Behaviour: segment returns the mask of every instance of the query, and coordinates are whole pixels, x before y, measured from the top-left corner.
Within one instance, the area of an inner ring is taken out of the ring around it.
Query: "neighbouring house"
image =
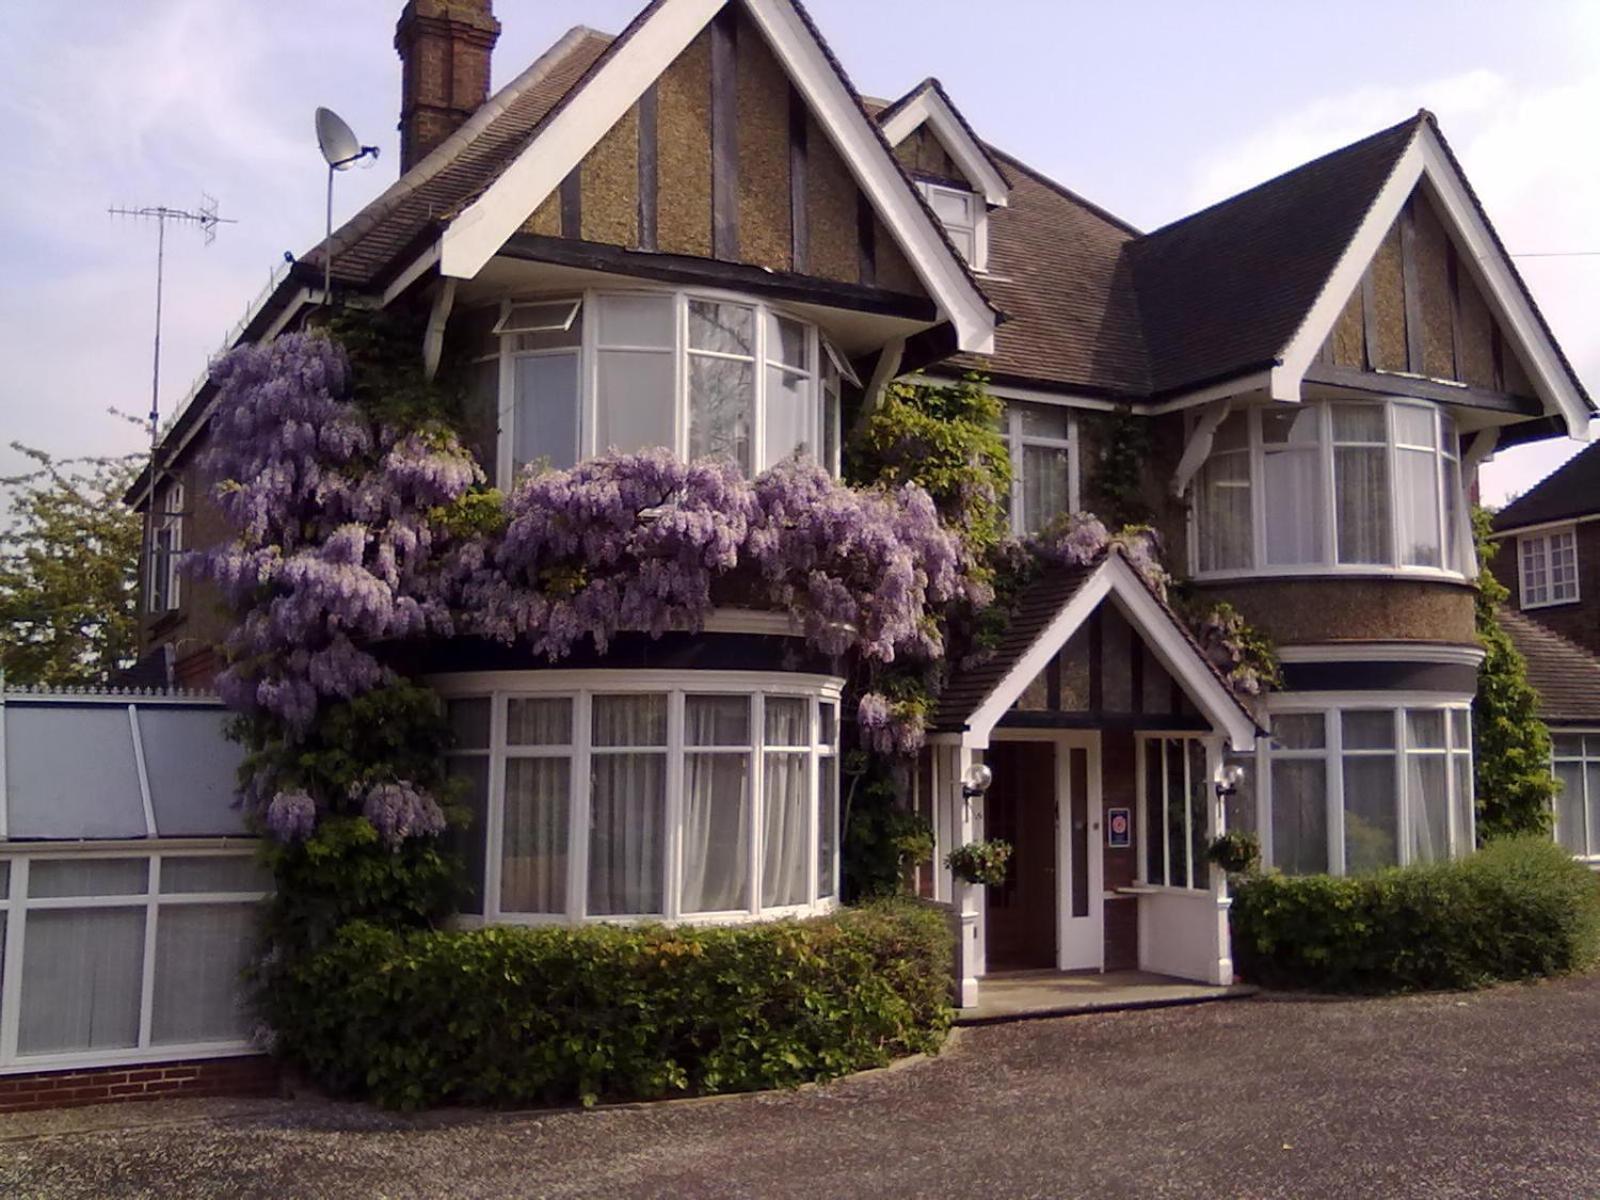
[[[1144,969],[1215,983],[1231,981],[1226,882],[1205,851],[1224,827],[1258,832],[1268,864],[1290,872],[1345,873],[1460,854],[1473,844],[1474,553],[1466,507],[1477,467],[1493,449],[1548,436],[1584,437],[1592,407],[1439,131],[1426,112],[1164,228],[1143,234],[1003,151],[1004,130],[975,131],[934,79],[890,103],[860,97],[805,11],[792,0],[656,0],[616,37],[577,27],[491,95],[490,54],[500,29],[487,0],[410,0],[396,30],[403,70],[400,179],[332,235],[333,298],[323,295],[320,244],[257,307],[236,340],[259,343],[299,327],[330,301],[414,313],[422,362],[467,361],[474,381],[471,442],[489,478],[506,486],[527,463],[566,467],[611,448],[725,456],[753,475],[801,450],[838,472],[842,442],[893,380],[940,383],[981,371],[1004,406],[1018,536],[1106,501],[1114,448],[1139,442],[1137,496],[1165,544],[1168,568],[1205,601],[1227,601],[1277,644],[1284,684],[1263,698],[1240,696],[1122,550],[1045,571],[1023,590],[997,652],[953,677],[939,701],[908,799],[936,831],[919,886],[959,914],[959,1003],[974,1005],[986,974],[1015,968]],[[627,918],[732,921],[827,911],[839,896],[840,732],[855,705],[839,666],[807,648],[785,614],[726,608],[697,633],[628,634],[550,665],[529,650],[459,640],[429,645],[413,667],[448,699],[477,820],[468,854],[477,902],[462,920],[529,924]],[[197,471],[217,393],[200,385],[129,500],[156,512],[143,582],[145,664],[179,686],[206,687],[228,625],[203,588],[179,577],[176,553],[227,537]],[[942,864],[948,850],[987,836],[1016,845],[1009,882],[989,889],[961,884]],[[56,966],[62,988],[99,969],[86,952]],[[0,1043],[0,1072],[31,1067],[15,1040]],[[5,1010],[31,969],[24,949],[19,970],[7,960]]]

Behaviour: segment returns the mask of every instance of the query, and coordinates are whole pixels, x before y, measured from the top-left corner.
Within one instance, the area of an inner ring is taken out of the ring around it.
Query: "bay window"
[[[1600,859],[1600,731],[1584,732],[1556,732],[1552,733],[1554,774],[1561,787],[1555,801],[1555,839],[1575,856]]]
[[[1519,591],[1520,606],[1524,609],[1574,602],[1579,599],[1577,550],[1575,529],[1570,527],[1537,534],[1525,534],[1518,537]]]
[[[738,919],[824,907],[837,895],[838,797],[838,682],[805,677],[750,686],[725,672],[705,679],[704,689],[628,673],[627,687],[564,686],[592,681],[552,677],[515,683],[486,679],[486,694],[466,695],[472,684],[444,684],[457,741],[449,760],[476,818],[466,849],[470,874],[484,902],[471,909],[491,920],[533,923],[591,918]]]
[[[1313,403],[1259,407],[1232,413],[1217,426],[1210,453],[1194,484],[1193,552],[1198,575],[1382,570],[1440,572],[1462,577],[1472,569],[1457,435],[1453,418],[1442,407],[1392,400],[1384,403]]]
[[[1262,755],[1257,815],[1266,863],[1288,874],[1359,874],[1405,864],[1436,861],[1471,852],[1474,830],[1470,713],[1466,703],[1441,706],[1380,706],[1374,704],[1305,711],[1273,711],[1271,736]]]
[[[560,469],[611,450],[628,453],[664,448],[684,459],[722,458],[751,476],[801,452],[833,472],[838,469],[841,360],[815,327],[762,303],[665,290],[629,292],[591,291],[568,299],[504,302],[488,336],[480,340],[471,385],[488,393],[476,401],[498,413],[499,442],[496,471],[503,487],[532,463]]]

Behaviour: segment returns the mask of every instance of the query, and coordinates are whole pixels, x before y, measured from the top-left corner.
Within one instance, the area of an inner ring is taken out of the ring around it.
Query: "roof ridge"
[[[1516,497],[1492,517],[1496,532],[1507,532],[1521,527],[1515,519],[1517,509],[1526,505],[1546,489],[1556,485],[1566,477],[1577,474],[1589,467],[1591,457],[1600,458],[1600,441],[1595,441],[1582,448],[1579,452],[1538,481],[1526,491]],[[1541,517],[1525,523],[1530,524],[1545,524],[1545,518]],[[1596,497],[1595,508],[1600,511],[1600,497]]]

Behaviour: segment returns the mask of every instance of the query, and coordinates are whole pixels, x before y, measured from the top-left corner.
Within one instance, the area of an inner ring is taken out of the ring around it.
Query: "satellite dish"
[[[316,133],[321,151],[330,168],[345,169],[358,158],[362,156],[363,149],[354,133],[346,122],[329,108],[317,107],[315,114]]]

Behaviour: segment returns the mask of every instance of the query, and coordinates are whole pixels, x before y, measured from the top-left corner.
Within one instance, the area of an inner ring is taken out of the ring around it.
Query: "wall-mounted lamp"
[[[1244,776],[1244,768],[1238,764],[1228,764],[1219,767],[1214,782],[1216,794],[1220,800],[1236,794]]]
[[[991,786],[993,779],[992,769],[987,764],[975,762],[966,769],[962,779],[962,798],[969,800],[982,797]]]

